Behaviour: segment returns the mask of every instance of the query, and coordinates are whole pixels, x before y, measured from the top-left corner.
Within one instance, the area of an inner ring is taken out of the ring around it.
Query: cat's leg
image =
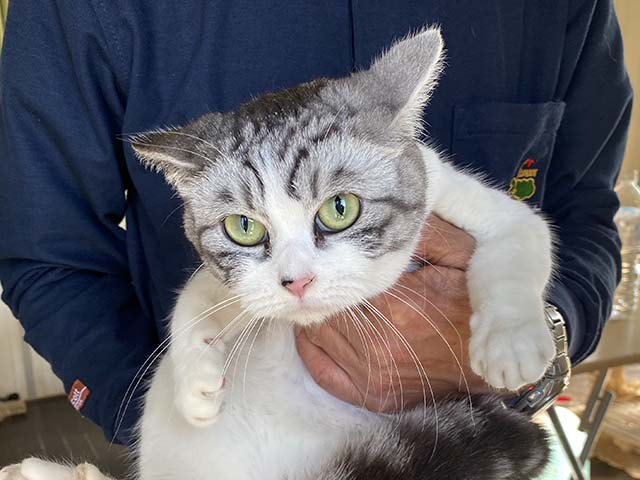
[[[224,395],[224,382],[222,372],[227,353],[222,331],[226,325],[238,316],[238,302],[229,297],[226,289],[209,272],[201,271],[190,280],[179,296],[171,321],[171,344],[169,351],[173,369],[175,390],[175,405],[184,418],[193,426],[204,427],[214,423],[222,406]]]
[[[0,470],[0,480],[112,480],[105,476],[94,466],[86,463],[73,467],[46,461],[36,458],[30,458],[25,460],[18,464],[9,466]]]
[[[474,236],[477,244],[467,272],[469,297],[473,313],[471,320],[470,359],[472,369],[494,387],[514,389],[541,378],[555,352],[553,340],[544,315],[544,294],[552,272],[552,239],[548,224],[528,206],[509,197],[503,192],[487,187],[478,179],[458,171],[438,159],[435,153],[425,149],[425,156],[431,175],[430,185],[433,204],[433,212]]]

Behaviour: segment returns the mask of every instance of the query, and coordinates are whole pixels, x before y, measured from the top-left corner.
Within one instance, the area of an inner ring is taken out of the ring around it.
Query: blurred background
[[[640,94],[640,0],[615,0],[615,5],[620,25],[622,30],[625,48],[625,60],[633,85],[636,96],[635,105],[632,115],[632,120],[627,147],[625,161],[623,167],[623,172],[629,172],[640,169],[640,108],[637,107]]]
[[[96,461],[114,474],[121,475],[125,468],[121,449],[110,447],[102,438],[99,430],[79,417],[67,403],[61,383],[53,374],[49,365],[22,341],[23,332],[5,304],[0,303],[0,467],[29,454],[61,458]],[[602,480],[640,478],[640,370],[635,362],[640,361],[640,313],[636,312],[635,305],[628,306],[620,315],[621,319],[610,322],[599,350],[581,374],[575,376],[570,390],[563,400],[567,407],[578,413],[583,412],[585,400],[598,376],[607,373],[603,386],[596,396],[601,399],[605,390],[616,395],[613,405],[607,412],[601,433],[594,447],[595,456],[601,460],[593,461],[591,478]],[[640,94],[640,0],[614,0],[625,43],[626,62],[636,93],[636,105]],[[640,108],[634,108],[622,177],[629,182],[623,192],[630,197],[624,202],[640,209],[640,189],[633,182],[633,172],[640,169]],[[637,300],[640,275],[639,251],[634,251],[626,287],[631,289],[632,303]],[[8,0],[0,0],[0,43],[1,47]]]

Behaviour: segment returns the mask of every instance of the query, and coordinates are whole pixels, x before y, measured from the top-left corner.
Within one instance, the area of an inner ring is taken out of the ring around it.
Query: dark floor
[[[26,415],[11,417],[0,422],[0,467],[15,463],[29,456],[35,456],[49,459],[66,460],[76,463],[88,462],[96,465],[105,473],[111,474],[116,478],[125,478],[127,469],[126,449],[117,445],[110,445],[105,439],[101,430],[76,412],[64,397],[57,397],[28,403],[28,411]]]
[[[0,467],[17,462],[26,457],[33,456],[70,461],[74,463],[88,462],[96,465],[104,472],[121,479],[125,478],[128,469],[125,448],[115,445],[109,445],[99,428],[77,414],[64,397],[29,402],[28,414],[6,419],[0,422]],[[599,462],[593,462],[592,473],[592,480],[632,480],[628,476]]]
[[[623,472],[615,469],[602,462],[596,461],[592,461],[592,472],[591,476],[592,480],[634,480],[629,476]]]

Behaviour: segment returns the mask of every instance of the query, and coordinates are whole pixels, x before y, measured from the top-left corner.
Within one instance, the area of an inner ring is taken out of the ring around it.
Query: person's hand
[[[362,405],[371,410],[388,412],[432,402],[431,390],[435,396],[453,392],[476,392],[488,390],[488,386],[470,370],[467,349],[469,335],[469,320],[471,313],[467,292],[465,271],[475,246],[474,239],[465,232],[432,215],[422,234],[414,259],[426,266],[412,273],[405,273],[393,288],[346,314],[340,315],[319,326],[296,330],[298,352],[315,381],[328,392],[349,403]]]

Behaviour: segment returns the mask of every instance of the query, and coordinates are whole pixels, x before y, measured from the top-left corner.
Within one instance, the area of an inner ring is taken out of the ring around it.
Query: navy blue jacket
[[[26,330],[26,340],[51,363],[68,390],[78,378],[91,390],[82,411],[112,435],[119,404],[136,371],[163,336],[175,293],[195,265],[195,255],[182,234],[180,204],[159,175],[144,170],[120,135],[186,122],[208,111],[232,109],[252,96],[322,76],[337,77],[365,67],[392,40],[426,24],[441,24],[448,54],[446,70],[424,117],[431,137],[458,164],[473,167],[507,189],[512,180],[534,179],[515,183],[518,195],[539,206],[557,226],[559,270],[549,297],[568,319],[572,357],[577,362],[593,350],[608,314],[619,268],[619,242],[612,219],[619,204],[612,189],[622,159],[632,95],[623,60],[621,39],[611,0],[375,0],[274,1],[238,0],[165,1],[161,0],[22,0],[10,2],[0,74],[0,273],[4,298]],[[130,427],[139,412],[131,406],[123,426]],[[126,217],[126,231],[118,225]]]

